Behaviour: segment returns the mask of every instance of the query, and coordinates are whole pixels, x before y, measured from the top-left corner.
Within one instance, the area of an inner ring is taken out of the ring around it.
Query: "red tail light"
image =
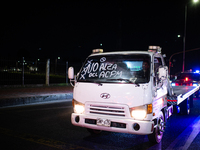
[[[179,86],[179,84],[177,83],[175,83],[175,86]]]
[[[185,81],[188,81],[190,79],[187,77],[186,76]]]

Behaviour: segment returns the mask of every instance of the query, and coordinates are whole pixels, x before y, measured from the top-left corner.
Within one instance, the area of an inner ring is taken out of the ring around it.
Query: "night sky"
[[[185,3],[188,6],[187,19],[186,50],[200,47],[200,2],[194,5],[188,0],[151,0],[113,1],[109,0],[103,1],[88,1],[90,0],[76,1],[51,1],[47,2],[29,1],[18,2],[20,1],[5,2],[0,5],[1,17],[0,43],[1,55],[9,58],[24,55],[33,59],[40,58],[47,58],[54,59],[59,56],[64,61],[82,61],[91,53],[93,48],[102,48],[106,51],[131,50],[147,50],[148,45],[160,45],[164,54],[166,54],[168,59],[172,54],[183,50],[184,17],[185,7]],[[200,50],[186,53],[186,69],[196,68],[200,67]],[[175,67],[181,72],[182,54],[173,57]],[[176,35],[181,35],[180,39]]]

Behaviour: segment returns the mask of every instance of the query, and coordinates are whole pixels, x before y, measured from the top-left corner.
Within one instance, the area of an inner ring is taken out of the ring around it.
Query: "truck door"
[[[157,98],[159,98],[163,96],[167,93],[167,88],[163,87],[166,85],[164,84],[163,83],[160,79],[159,80],[158,73],[159,67],[163,67],[164,65],[162,58],[158,56],[154,56],[154,63],[153,61],[154,65],[154,85],[157,91]]]

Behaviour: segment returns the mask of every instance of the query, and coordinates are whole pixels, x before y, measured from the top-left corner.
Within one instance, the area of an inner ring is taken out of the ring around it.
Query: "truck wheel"
[[[182,102],[181,103],[179,106],[180,106],[180,113],[184,115],[189,115],[190,111],[190,102],[188,97],[187,99],[186,99]]]
[[[173,105],[173,114],[177,114],[180,113],[180,107],[177,105]]]
[[[163,112],[161,110],[158,118],[158,120],[156,128],[155,127],[153,133],[148,135],[148,138],[150,142],[155,143],[159,143],[161,140],[163,136],[164,128],[165,128],[164,125],[165,125]]]
[[[198,98],[199,98],[199,89],[196,93],[195,91],[195,97]]]
[[[89,132],[93,135],[98,135],[103,131],[99,130],[91,129],[87,128],[88,132]]]

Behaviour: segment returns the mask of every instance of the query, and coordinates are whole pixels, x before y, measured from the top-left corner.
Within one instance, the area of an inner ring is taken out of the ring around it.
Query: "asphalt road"
[[[7,149],[33,150],[58,149],[69,149],[78,150],[97,149],[130,150],[163,149],[161,150],[170,149],[190,149],[188,150],[200,149],[200,108],[200,99],[194,99],[194,105],[189,116],[175,114],[168,120],[166,129],[161,143],[154,145],[149,142],[147,136],[141,135],[135,135],[119,133],[103,132],[98,136],[91,136],[89,132],[85,129],[80,127],[73,126],[71,123],[70,116],[73,110],[71,105],[71,101],[53,103],[49,104],[42,104],[25,106],[0,109],[0,140],[1,142],[0,149],[6,150]]]

